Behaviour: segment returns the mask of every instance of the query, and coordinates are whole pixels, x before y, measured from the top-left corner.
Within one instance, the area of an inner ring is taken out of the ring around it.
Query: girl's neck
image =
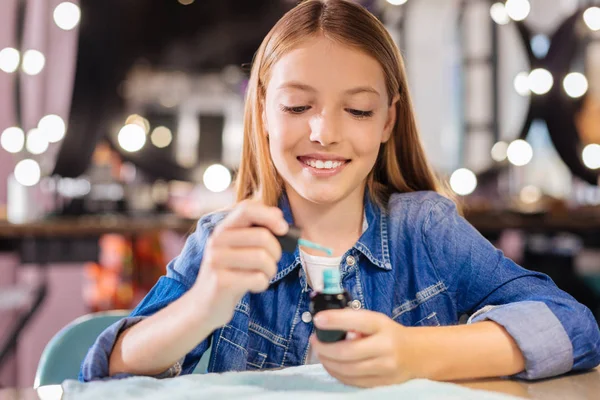
[[[364,210],[364,188],[358,188],[345,198],[334,204],[315,204],[303,198],[296,192],[288,186],[287,193],[295,224],[302,228],[302,237],[311,241],[332,249],[334,256],[341,256],[356,243],[361,236]],[[303,249],[307,254],[322,255],[314,250],[310,249]]]

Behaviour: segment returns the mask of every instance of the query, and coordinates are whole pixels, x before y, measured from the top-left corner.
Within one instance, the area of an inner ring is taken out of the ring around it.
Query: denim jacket
[[[490,319],[503,326],[514,339],[524,355],[527,368],[516,377],[535,379],[557,375],[573,370],[590,369],[600,364],[600,333],[597,323],[589,309],[561,290],[546,275],[524,269],[506,257],[459,215],[453,202],[433,192],[392,194],[386,207],[379,207],[365,195],[363,234],[351,249],[344,254],[340,267],[343,286],[353,299],[352,307],[381,312],[403,326],[434,326],[458,324],[461,316],[470,314],[469,323]],[[237,305],[232,320],[199,344],[178,363],[163,373],[163,377],[193,372],[202,355],[211,347],[208,372],[268,369],[306,364],[312,327],[309,311],[310,291],[297,248],[293,254],[284,253],[268,289],[260,294],[246,294]],[[90,349],[82,365],[79,380],[86,381],[109,378],[108,360],[117,337],[120,332],[178,299],[195,283],[207,238],[225,214],[213,212],[199,220],[196,231],[190,235],[180,255],[168,264],[167,272],[128,317],[106,329]],[[285,194],[279,204],[288,223],[294,223]]]

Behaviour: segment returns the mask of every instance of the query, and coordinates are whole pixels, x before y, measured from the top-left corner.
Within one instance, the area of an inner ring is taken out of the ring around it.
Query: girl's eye
[[[350,114],[359,119],[367,118],[372,116],[373,115],[373,111],[367,111],[352,109],[346,109]]]
[[[281,105],[281,110],[284,112],[294,114],[300,114],[310,109],[312,107],[308,106],[300,106],[290,107],[283,105]]]
[[[287,113],[294,114],[301,114],[307,111],[312,108],[309,106],[289,106],[281,105],[280,107],[282,111]],[[368,111],[353,109],[346,109],[351,115],[358,119],[361,119],[370,117],[373,115],[373,111]]]

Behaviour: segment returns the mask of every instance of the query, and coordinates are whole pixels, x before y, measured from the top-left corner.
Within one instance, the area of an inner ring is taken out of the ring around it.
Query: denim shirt
[[[589,309],[561,290],[546,275],[524,269],[506,257],[459,215],[453,202],[434,192],[421,192],[392,194],[386,207],[382,209],[365,195],[363,234],[351,249],[344,254],[340,267],[343,286],[354,300],[351,306],[378,312],[405,326],[434,326],[458,324],[461,316],[470,314],[469,323],[490,319],[503,326],[516,342],[525,358],[527,368],[516,377],[535,379],[557,375],[573,370],[590,369],[600,364],[600,333],[597,323]],[[308,316],[310,288],[297,250],[292,254],[284,253],[278,264],[278,271],[265,292],[245,295],[237,305],[231,321],[215,331],[175,365],[159,376],[164,377],[193,372],[202,355],[211,347],[208,372],[254,370],[294,366],[306,363],[313,326]],[[168,264],[166,276],[161,277],[151,291],[128,317],[105,330],[90,349],[82,365],[79,380],[88,381],[109,378],[108,360],[118,334],[143,318],[153,314],[179,298],[193,285],[198,274],[207,238],[225,214],[213,212],[200,220],[194,233],[190,235],[180,255]],[[287,223],[294,223],[285,194],[279,203]]]

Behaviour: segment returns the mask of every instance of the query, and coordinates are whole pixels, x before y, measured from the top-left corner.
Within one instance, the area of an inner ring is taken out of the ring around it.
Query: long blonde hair
[[[320,34],[339,43],[355,48],[375,58],[383,68],[390,105],[395,96],[400,95],[396,105],[396,120],[391,137],[386,143],[382,144],[374,167],[367,179],[367,186],[372,199],[379,204],[386,204],[391,193],[430,190],[446,194],[427,162],[419,136],[409,92],[403,60],[397,47],[381,22],[361,6],[345,0],[308,0],[298,5],[283,16],[266,36],[254,57],[246,98],[244,121],[244,137],[241,163],[237,176],[237,201],[258,197],[267,205],[276,206],[283,189],[283,182],[272,162],[262,116],[265,105],[266,89],[273,65],[286,53],[308,38]]]

